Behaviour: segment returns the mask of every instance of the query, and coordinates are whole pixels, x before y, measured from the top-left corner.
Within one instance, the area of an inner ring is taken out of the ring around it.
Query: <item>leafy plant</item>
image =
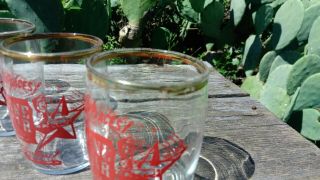
[[[121,46],[117,40],[116,37],[112,36],[107,36],[106,38],[106,42],[103,46],[103,49],[106,50],[111,50],[116,49],[121,47]]]
[[[45,32],[62,32],[62,31],[83,33],[90,34],[103,38],[107,35],[110,24],[110,0],[37,0],[22,0],[18,1],[12,0],[5,0],[0,2],[0,17],[11,17],[23,19],[33,22],[36,26],[36,32],[40,33]]]
[[[54,0],[23,0],[19,1],[13,0],[5,0],[8,10],[12,15],[14,17],[28,20],[32,22],[36,25],[36,32],[49,32],[62,31],[63,27],[64,15],[63,7],[60,1]]]

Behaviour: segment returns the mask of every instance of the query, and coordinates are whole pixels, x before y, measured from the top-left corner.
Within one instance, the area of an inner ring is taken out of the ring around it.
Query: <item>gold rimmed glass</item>
[[[0,41],[1,41],[6,38],[23,35],[30,34],[35,30],[35,25],[30,22],[23,20],[19,19],[5,18],[0,18]],[[12,124],[10,120],[8,110],[6,106],[6,101],[4,87],[3,89],[1,74],[0,77],[0,137],[9,136],[15,135],[15,131],[13,129]],[[0,53],[0,64],[2,63],[2,59],[3,59],[2,55]]]
[[[87,138],[91,140],[86,142],[93,175],[95,179],[140,179],[144,180],[155,179],[168,179],[173,180],[192,179],[198,161],[202,140],[204,122],[207,116],[208,97],[207,92],[207,87],[209,70],[203,62],[192,57],[176,52],[142,48],[144,49],[122,49],[105,52],[94,56],[87,61],[87,92],[85,100],[85,123]]]
[[[3,41],[0,45],[0,50],[4,57],[4,61],[2,71],[4,86],[7,95],[8,107],[10,115],[16,134],[22,145],[22,151],[25,156],[39,172],[49,174],[66,174],[75,172],[81,170],[89,165],[86,151],[85,141],[85,137],[83,129],[83,114],[84,106],[83,102],[85,85],[85,68],[84,63],[88,58],[102,49],[102,41],[98,38],[90,35],[71,33],[52,33],[48,34],[36,34],[27,36],[10,38]]]

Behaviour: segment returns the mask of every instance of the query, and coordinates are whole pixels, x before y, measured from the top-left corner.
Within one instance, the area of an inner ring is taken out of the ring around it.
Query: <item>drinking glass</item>
[[[65,174],[75,172],[81,170],[89,165],[86,149],[84,129],[84,121],[83,112],[84,108],[85,70],[84,61],[93,54],[101,50],[102,42],[99,38],[90,35],[71,33],[51,33],[49,34],[36,34],[27,36],[10,38],[3,41],[0,45],[0,50],[4,55],[4,61],[2,69],[2,74],[10,116],[17,136],[22,145],[22,151],[26,159],[30,161],[35,168],[39,171],[46,174]]]
[[[24,35],[32,33],[35,29],[35,25],[27,21],[18,19],[6,18],[0,18],[0,41],[1,41],[6,38],[15,36]],[[9,136],[11,136],[15,134],[15,132],[12,126],[12,124],[10,120],[8,111],[6,105],[6,101],[4,89],[2,83],[2,79],[0,74],[0,137]],[[0,53],[0,61],[4,61],[2,60],[3,58],[1,54]]]
[[[202,142],[204,121],[207,115],[208,98],[207,91],[208,75],[209,71],[203,62],[189,56],[175,52],[152,49],[118,49],[93,56],[87,62],[87,91],[85,99],[85,125],[89,158],[94,179],[118,180],[133,179],[145,180],[150,179],[177,180],[192,179],[197,165]]]

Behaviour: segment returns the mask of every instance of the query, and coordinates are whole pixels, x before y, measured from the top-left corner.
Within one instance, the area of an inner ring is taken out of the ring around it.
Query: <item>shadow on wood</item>
[[[255,168],[255,164],[249,153],[237,145],[229,141],[220,138],[212,137],[204,137],[204,140],[202,146],[201,154],[198,165],[196,170],[195,179],[198,180],[213,180],[220,179],[218,180],[231,179],[249,179],[253,175]]]

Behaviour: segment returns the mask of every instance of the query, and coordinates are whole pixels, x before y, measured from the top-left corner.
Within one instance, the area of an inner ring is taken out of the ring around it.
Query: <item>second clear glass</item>
[[[3,41],[0,45],[1,52],[4,56],[4,61],[2,69],[2,75],[10,117],[12,121],[16,134],[22,145],[22,152],[27,160],[39,171],[46,174],[66,174],[78,171],[89,166],[85,141],[83,109],[84,111],[85,70],[84,61],[93,54],[99,52],[102,48],[102,41],[98,38],[90,35],[71,33],[54,33],[50,34],[37,34],[26,36],[10,38]]]
[[[96,55],[87,62],[87,94],[85,100],[85,116],[88,152],[94,179],[117,180],[133,179],[146,180],[154,179],[173,180],[188,180],[193,179],[200,152],[202,142],[204,122],[207,116],[208,97],[207,93],[208,69],[201,61],[186,55],[174,52],[151,49],[119,49]]]
[[[30,34],[35,30],[35,25],[30,22],[24,20],[18,19],[4,18],[0,18],[0,41],[1,41],[6,38]],[[9,113],[6,105],[7,105],[4,88],[3,87],[1,75],[0,76],[0,137],[16,135],[12,125],[11,121],[9,117]],[[3,61],[3,57],[0,52],[0,65]]]

